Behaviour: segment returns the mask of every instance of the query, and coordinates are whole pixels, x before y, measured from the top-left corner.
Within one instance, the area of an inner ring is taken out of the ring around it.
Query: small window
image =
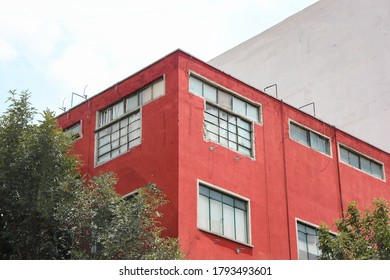
[[[316,228],[304,224],[300,222],[297,222],[298,245],[298,259],[301,260],[317,260],[320,255],[320,251],[318,247],[318,236]]]
[[[347,164],[362,171],[375,177],[383,180],[384,178],[384,171],[383,164],[371,159],[368,157],[344,146],[340,145],[340,159],[342,162]]]
[[[318,133],[292,122],[290,122],[290,138],[302,144],[315,150],[325,154],[330,155],[330,140],[324,136],[323,136]]]
[[[249,226],[248,217],[248,201],[236,197],[230,194],[227,194],[201,184],[199,187],[198,200],[198,227],[201,229],[244,243],[250,243],[248,230]]]
[[[65,129],[64,130],[65,133],[69,135],[74,139],[78,139],[82,137],[82,129],[81,120],[73,125]]]

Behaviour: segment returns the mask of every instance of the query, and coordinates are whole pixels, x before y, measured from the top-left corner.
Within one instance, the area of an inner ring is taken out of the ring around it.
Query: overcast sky
[[[227,50],[258,34],[318,1],[315,0],[198,0],[194,1],[178,0],[114,0],[108,1],[92,0],[11,0],[0,0],[0,112],[4,112],[6,106],[5,102],[9,89],[28,90],[32,93],[31,103],[40,111],[48,107],[59,115],[62,104],[69,109],[73,92],[80,94],[86,93],[90,97],[179,48],[206,62]],[[74,96],[73,106],[83,100]]]

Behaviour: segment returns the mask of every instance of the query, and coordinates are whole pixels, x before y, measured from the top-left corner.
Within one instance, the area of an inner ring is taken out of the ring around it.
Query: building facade
[[[383,197],[390,200],[390,185],[387,178],[390,164],[389,154],[345,133],[230,76],[178,49],[158,61],[59,116],[59,125],[76,133],[75,149],[83,163],[81,171],[91,177],[102,172],[114,171],[118,176],[117,193],[126,196],[149,182],[156,183],[165,193],[171,202],[163,208],[164,215],[162,219],[166,235],[178,237],[183,251],[189,259],[314,259],[318,254],[316,243],[316,228],[323,222],[332,225],[335,218],[341,218],[348,201],[357,201],[362,208],[370,205],[373,198]]]

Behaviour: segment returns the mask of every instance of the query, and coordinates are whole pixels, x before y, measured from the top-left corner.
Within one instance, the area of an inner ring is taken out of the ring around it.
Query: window
[[[248,122],[237,116],[231,114],[214,106],[207,103],[205,113],[205,126],[206,138],[212,141],[214,141],[248,156],[252,156],[252,125]]]
[[[78,139],[82,137],[82,128],[81,121],[78,122],[65,129],[64,130],[65,133],[69,135],[74,139]]]
[[[249,243],[248,224],[248,201],[238,198],[203,185],[199,185],[198,208],[198,227],[201,229],[244,243]]]
[[[193,76],[190,76],[189,85],[189,91],[194,94],[203,97],[207,100],[217,104],[222,107],[232,111],[237,114],[241,116],[249,119],[256,122],[260,122],[260,107],[242,99],[221,89],[202,80]]]
[[[97,116],[97,129],[95,133],[97,142],[96,148],[97,150],[96,155],[97,163],[103,163],[124,153],[136,146],[141,144],[141,111],[140,107],[144,104],[162,96],[165,94],[165,82],[163,77],[136,92],[99,112]]]
[[[382,164],[363,155],[344,146],[340,146],[340,158],[342,162],[347,164],[360,170],[375,177],[383,180],[384,178],[383,164]]]
[[[318,247],[318,236],[316,228],[306,225],[300,222],[297,222],[298,242],[298,259],[301,260],[316,260],[320,254],[320,251]]]
[[[104,162],[108,160],[126,152],[130,149],[140,144],[141,142],[141,114],[139,110],[129,115],[100,130],[97,134],[97,162],[99,163]]]
[[[291,122],[290,123],[290,137],[294,140],[298,142],[315,150],[325,154],[330,155],[330,143],[329,139],[313,131],[303,127],[295,123]]]

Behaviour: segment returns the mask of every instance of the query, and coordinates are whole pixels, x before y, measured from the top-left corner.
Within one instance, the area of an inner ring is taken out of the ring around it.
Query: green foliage
[[[29,102],[30,94],[26,91],[19,94],[11,90],[9,99],[10,105],[0,121],[0,259],[173,259],[182,258],[177,239],[159,237],[162,230],[158,222],[160,216],[159,207],[167,202],[159,189],[154,184],[141,188],[138,195],[129,201],[125,200],[114,191],[116,180],[112,174],[103,174],[86,183],[78,172],[79,162],[76,156],[71,155],[73,140],[58,127],[53,113],[49,111],[43,112],[42,119],[37,125],[33,123],[36,112]]]
[[[364,260],[373,259],[390,260],[390,224],[389,207],[387,201],[383,199],[373,199],[373,209],[367,209],[363,215],[359,210],[356,202],[352,202],[348,204],[348,209],[344,218],[336,221],[335,225],[339,233],[336,237],[330,234],[328,226],[324,224],[318,229],[319,233],[319,247],[322,253],[320,258],[324,260]]]

